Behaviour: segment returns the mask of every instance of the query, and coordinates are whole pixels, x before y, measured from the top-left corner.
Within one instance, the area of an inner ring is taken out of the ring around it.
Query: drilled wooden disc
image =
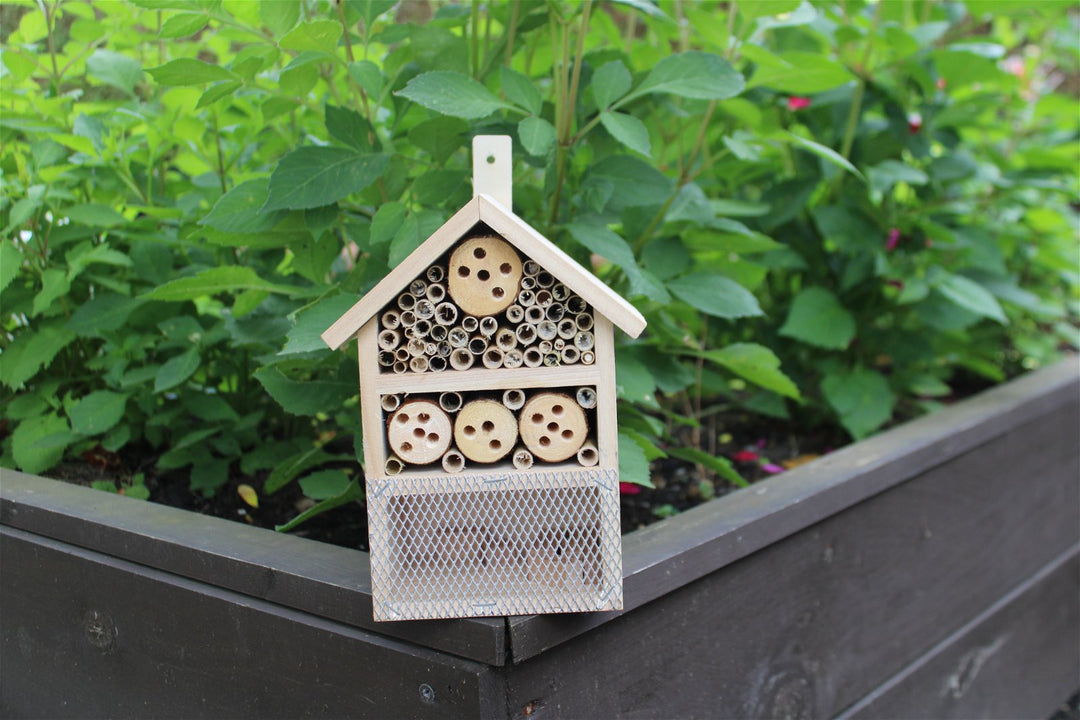
[[[458,413],[454,426],[454,438],[458,448],[468,459],[482,463],[490,463],[495,462],[506,456],[515,446],[518,436],[517,422],[512,412],[500,403],[492,400],[475,400],[466,404]]]
[[[390,417],[388,424],[388,440],[391,452],[410,464],[426,464],[438,460],[449,447],[452,439],[452,430],[450,418],[436,403],[425,400],[414,400],[400,406]]]
[[[541,393],[531,398],[521,410],[519,426],[522,441],[536,458],[549,462],[560,462],[575,455],[587,438],[588,424],[584,412],[574,399],[560,393]]]
[[[448,291],[451,297],[464,312],[476,316],[489,316],[501,312],[511,305],[517,297],[522,273],[522,263],[515,250],[507,242],[493,235],[468,239],[455,249],[451,256],[449,266]]]

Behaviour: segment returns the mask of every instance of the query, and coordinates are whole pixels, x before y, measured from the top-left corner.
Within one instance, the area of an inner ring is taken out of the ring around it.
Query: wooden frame
[[[617,613],[373,624],[366,554],[0,469],[0,665],[0,711],[6,716],[81,716],[144,717],[150,714],[262,716],[269,714],[520,718],[528,714],[758,716],[783,709],[792,715],[862,717],[1047,717],[1076,687],[1080,656],[1075,640],[1080,629],[1080,526],[1076,515],[1080,446],[1080,383],[1074,358],[637,532],[624,538],[625,608]]]

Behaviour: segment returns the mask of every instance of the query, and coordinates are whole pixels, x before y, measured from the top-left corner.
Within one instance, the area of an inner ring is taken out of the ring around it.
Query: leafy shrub
[[[1058,2],[660,2],[402,3],[385,0],[302,1],[135,0],[131,3],[46,2],[4,5],[0,168],[3,172],[0,379],[12,393],[3,399],[3,464],[37,473],[84,453],[131,453],[148,471],[187,473],[193,490],[212,495],[233,476],[260,478],[265,495],[295,480],[318,505],[301,517],[361,497],[355,354],[329,352],[317,335],[470,197],[468,137],[502,132],[515,137],[515,210],[641,308],[651,324],[646,338],[618,349],[623,478],[648,484],[648,461],[671,453],[741,483],[729,461],[702,451],[700,419],[716,401],[759,414],[841,424],[856,439],[949,396],[960,371],[994,380],[1054,358],[1062,344],[1077,345],[1076,139],[1077,15]]]

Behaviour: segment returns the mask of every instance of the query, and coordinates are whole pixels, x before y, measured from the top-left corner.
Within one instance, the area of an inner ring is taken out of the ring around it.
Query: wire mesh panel
[[[369,526],[375,620],[395,620],[609,610],[622,609],[622,574],[617,472],[609,468],[578,468],[543,472],[423,477],[396,476],[370,479],[368,485]]]

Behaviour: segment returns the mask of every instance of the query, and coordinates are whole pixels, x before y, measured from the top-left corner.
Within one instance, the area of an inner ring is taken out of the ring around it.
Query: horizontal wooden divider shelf
[[[401,393],[482,391],[488,390],[525,389],[595,385],[601,381],[600,368],[594,365],[577,366],[503,369],[474,368],[460,371],[450,370],[434,373],[373,374],[370,379],[379,394]]]

